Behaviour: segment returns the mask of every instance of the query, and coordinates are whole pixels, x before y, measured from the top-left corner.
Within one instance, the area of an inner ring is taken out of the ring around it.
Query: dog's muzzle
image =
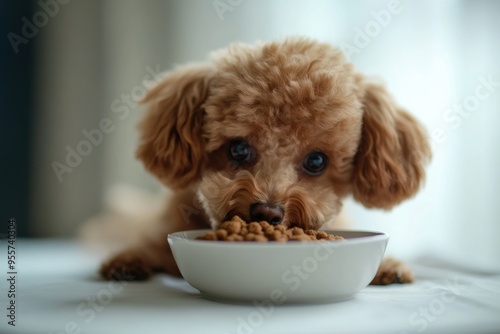
[[[284,217],[284,209],[280,205],[267,203],[253,203],[250,207],[250,216],[251,220],[257,222],[262,221],[266,221],[273,225],[277,225],[281,223]]]

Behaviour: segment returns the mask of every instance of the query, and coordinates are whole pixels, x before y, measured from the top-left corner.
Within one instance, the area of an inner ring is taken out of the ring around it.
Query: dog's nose
[[[283,219],[284,215],[284,211],[282,207],[278,205],[274,205],[267,203],[253,203],[250,207],[250,217],[252,221],[266,221],[272,225],[276,225],[280,224]]]

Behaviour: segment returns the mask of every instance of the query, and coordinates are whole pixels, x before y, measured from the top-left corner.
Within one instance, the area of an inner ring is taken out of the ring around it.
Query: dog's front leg
[[[210,226],[204,212],[196,201],[195,195],[193,191],[188,191],[184,192],[178,192],[168,199],[169,204],[164,215],[159,220],[156,227],[147,227],[151,229],[142,242],[123,251],[112,257],[102,265],[99,272],[102,277],[109,280],[145,280],[151,277],[155,273],[166,273],[175,276],[181,276],[180,272],[178,268],[167,240],[168,234],[179,231],[188,230],[209,228]]]
[[[99,273],[104,279],[111,280],[145,280],[149,278],[155,273],[161,272],[176,276],[181,276],[172,254],[171,250],[166,240],[166,237],[157,240],[149,240],[134,247],[121,252],[112,257],[101,266]]]
[[[380,265],[376,274],[370,285],[386,285],[396,283],[401,283],[401,284],[413,282],[414,278],[413,272],[411,270],[405,263],[399,260],[389,257],[385,257]]]

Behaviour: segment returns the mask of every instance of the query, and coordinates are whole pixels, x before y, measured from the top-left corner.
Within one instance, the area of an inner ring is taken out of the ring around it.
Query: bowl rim
[[[288,242],[284,243],[280,242],[268,242],[264,243],[256,242],[215,242],[211,240],[196,240],[190,236],[194,234],[198,235],[212,230],[210,229],[195,229],[175,232],[168,234],[167,239],[169,243],[176,242],[190,243],[194,245],[204,245],[208,247],[260,247],[297,247],[304,248],[330,245],[335,247],[361,244],[366,243],[370,243],[389,239],[389,235],[386,233],[378,231],[358,230],[333,230],[329,229],[324,231],[328,233],[338,235],[339,233],[348,234],[360,234],[356,237],[347,238],[340,240],[332,240],[321,242]],[[360,235],[362,234],[370,234],[368,235]]]

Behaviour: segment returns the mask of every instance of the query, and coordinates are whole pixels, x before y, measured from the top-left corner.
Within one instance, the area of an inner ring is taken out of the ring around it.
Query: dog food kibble
[[[231,221],[227,221],[222,224],[217,231],[208,231],[205,235],[195,238],[198,240],[223,241],[238,241],[265,242],[274,241],[279,242],[298,241],[300,242],[315,241],[342,240],[342,237],[329,234],[323,231],[307,230],[297,227],[287,228],[283,225],[274,226],[265,221],[246,223],[236,215]]]

